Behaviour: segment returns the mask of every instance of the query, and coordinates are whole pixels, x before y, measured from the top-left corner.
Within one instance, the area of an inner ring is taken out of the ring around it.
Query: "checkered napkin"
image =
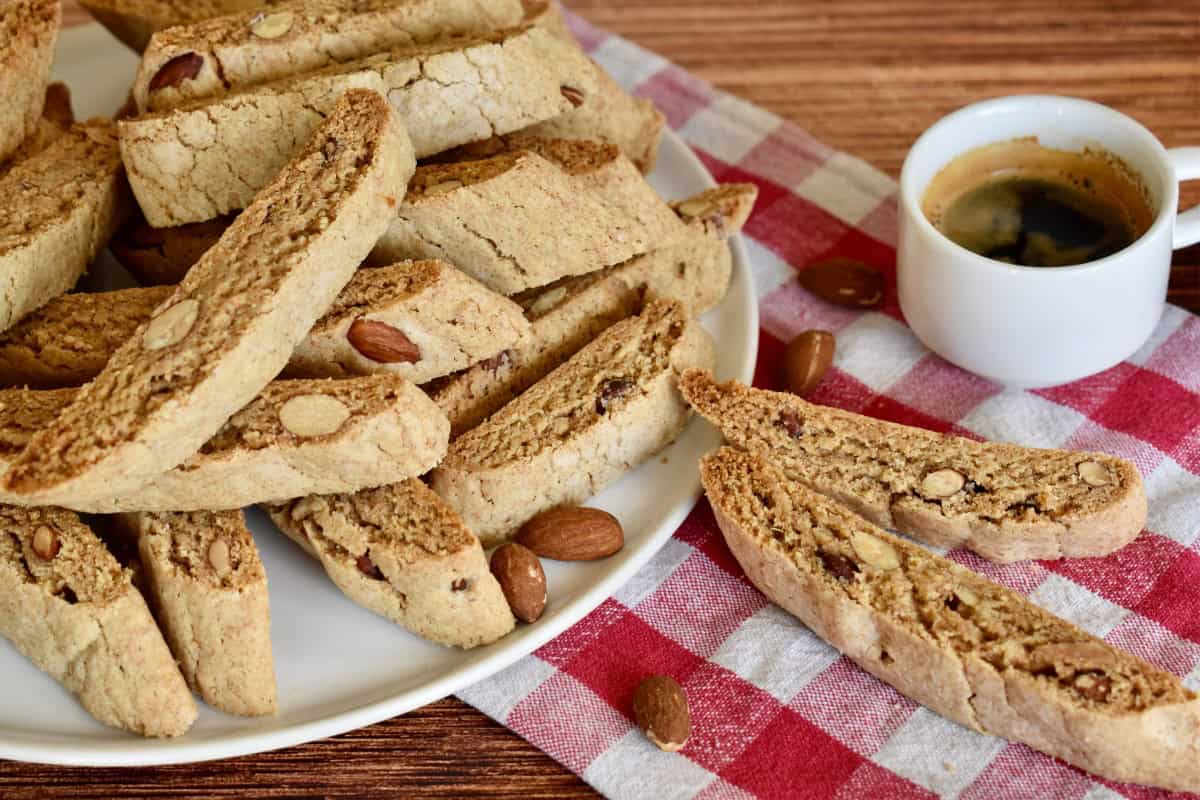
[[[834,308],[799,288],[795,271],[834,255],[874,264],[894,279],[895,183],[862,161],[837,152],[767,112],[722,92],[653,54],[573,17],[572,27],[589,52],[625,85],[654,101],[719,181],[754,181],[761,189],[758,207],[745,230],[763,322],[756,385],[775,389],[782,344],[806,328],[828,329],[838,336],[838,358],[813,400],[884,419],[977,438],[1108,452],[1132,460],[1144,475],[1150,502],[1149,528],[1125,549],[1104,559],[1029,562],[1000,567],[958,550],[949,557],[1029,596],[1041,606],[1181,677],[1200,691],[1200,355],[1200,319],[1170,306],[1149,343],[1128,361],[1096,377],[1053,390],[1010,392],[952,366],[925,350],[903,323],[892,284],[883,308],[867,313]],[[1100,781],[1029,748],[968,731],[922,708],[857,668],[754,590],[727,549],[703,499],[673,538],[634,579],[576,626],[501,674],[463,692],[460,697],[518,733],[608,796],[619,798],[987,798],[1150,798],[1168,794]],[[692,709],[693,735],[681,753],[660,753],[631,724],[631,698],[638,680],[652,673],[670,673],[684,685]]]

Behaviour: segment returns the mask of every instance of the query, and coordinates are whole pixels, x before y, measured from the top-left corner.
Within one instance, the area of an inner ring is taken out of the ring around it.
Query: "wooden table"
[[[951,4],[930,0],[840,2],[788,0],[574,0],[572,7],[594,21],[672,59],[718,85],[798,123],[824,141],[867,160],[894,175],[917,134],[947,111],[983,97],[1024,92],[1057,92],[1094,99],[1132,114],[1153,129],[1167,146],[1200,145],[1200,0],[1165,2],[1063,2],[975,0]],[[129,770],[60,768],[0,762],[0,796],[11,799],[47,797],[56,792],[75,798],[309,796],[574,798],[595,795],[586,785],[528,744],[458,701],[451,699],[357,732],[276,753],[195,766]],[[1200,311],[1200,248],[1179,253],[1171,290],[1174,301]],[[1200,183],[1183,189],[1184,204],[1200,203]],[[67,23],[85,22],[88,17],[68,0]]]

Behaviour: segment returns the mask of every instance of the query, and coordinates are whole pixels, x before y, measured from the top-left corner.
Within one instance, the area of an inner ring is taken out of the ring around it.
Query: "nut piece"
[[[286,34],[292,27],[294,20],[294,14],[288,10],[276,13],[266,14],[257,14],[251,21],[250,31],[256,36],[263,39],[276,39]]]
[[[168,60],[159,70],[151,80],[148,87],[150,92],[168,88],[174,88],[179,86],[185,81],[193,79],[198,75],[204,64],[204,58],[195,52],[188,52]]]
[[[782,369],[785,388],[794,394],[801,396],[808,394],[818,385],[832,364],[835,351],[835,338],[831,332],[820,330],[809,330],[798,335],[787,346],[783,354]]]
[[[617,378],[604,381],[601,385],[595,401],[596,414],[605,415],[612,402],[629,394],[635,387],[634,381],[626,378]]]
[[[524,524],[517,533],[515,540],[540,557],[566,561],[588,561],[607,557],[621,550],[624,542],[623,530],[618,519],[604,510],[582,507],[563,507],[546,511],[536,516]]]
[[[327,395],[311,394],[292,397],[280,408],[279,419],[284,428],[296,436],[311,437],[326,435],[336,432],[350,416],[350,409],[338,399]]]
[[[572,106],[578,108],[585,102],[585,96],[583,92],[573,87],[567,86],[560,86],[561,95],[570,102]]]
[[[927,474],[922,483],[921,488],[922,494],[928,498],[941,499],[950,497],[962,490],[965,484],[965,477],[954,469],[942,469]]]
[[[423,193],[427,196],[432,196],[444,194],[464,186],[463,182],[455,179],[449,179],[426,187]]]
[[[209,563],[219,576],[226,576],[231,572],[232,568],[230,558],[230,550],[227,542],[222,538],[217,538],[210,545],[207,552],[207,559]]]
[[[1111,678],[1099,673],[1082,673],[1075,678],[1074,686],[1078,693],[1087,699],[1097,702],[1106,702],[1111,689]]]
[[[790,410],[784,410],[776,422],[776,426],[782,429],[793,439],[798,439],[802,438],[804,430],[803,421],[798,414]]]
[[[529,306],[528,311],[536,316],[542,316],[560,304],[567,297],[567,288],[563,285],[540,293],[536,298]]]
[[[195,323],[199,310],[199,302],[192,298],[185,298],[160,313],[149,322],[142,336],[143,346],[148,350],[159,350],[177,343],[186,337]]]
[[[347,338],[352,347],[365,357],[378,363],[415,363],[421,359],[420,348],[400,330],[384,322],[374,320],[358,319],[349,328]]]
[[[58,554],[61,544],[57,534],[52,528],[42,525],[35,530],[32,542],[32,549],[37,556],[44,560],[51,560]]]
[[[878,270],[862,262],[845,258],[834,258],[811,265],[798,273],[797,280],[804,288],[828,302],[848,307],[861,309],[876,306],[882,301],[884,289],[884,278]]]
[[[382,581],[386,578],[383,573],[371,559],[368,552],[361,555],[356,559],[356,566],[361,573],[370,579]]]
[[[818,550],[817,554],[825,570],[838,580],[851,581],[860,570],[855,562],[843,555],[822,550]]]
[[[971,590],[966,587],[959,586],[954,589],[954,594],[959,600],[963,604],[970,607],[976,606],[979,601],[978,596]]]
[[[853,534],[851,545],[855,552],[864,563],[881,570],[890,570],[898,568],[901,562],[898,553],[891,544],[870,534],[860,531]]]
[[[544,571],[536,555],[522,544],[511,543],[500,546],[493,554],[490,561],[490,570],[496,578],[515,617],[526,623],[535,622],[543,613],[547,600],[547,587]]]
[[[676,752],[684,747],[691,733],[690,712],[685,691],[671,676],[657,675],[642,680],[635,691],[633,702],[634,717],[638,726],[650,741],[660,749],[669,752]]]
[[[697,197],[678,203],[675,207],[676,213],[691,217],[696,217],[700,216],[710,209],[712,205],[706,198],[701,197]]]
[[[1079,464],[1077,469],[1080,476],[1084,482],[1093,487],[1099,487],[1108,485],[1111,481],[1107,470],[1101,462],[1093,461],[1086,461]]]

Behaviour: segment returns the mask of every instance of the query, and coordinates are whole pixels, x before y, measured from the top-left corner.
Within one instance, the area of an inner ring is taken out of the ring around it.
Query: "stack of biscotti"
[[[724,448],[701,460],[701,478],[724,538],[749,579],[771,599],[868,672],[945,717],[974,730],[1023,743],[1108,779],[1189,791],[1200,789],[1200,699],[1174,675],[1120,650],[1040,608],[1021,595],[881,529],[787,475],[778,467],[778,456]],[[783,426],[799,431],[801,442],[811,428],[819,448],[831,443],[832,420],[813,411],[796,424],[785,418]],[[765,428],[776,423],[755,418],[742,421]],[[1032,456],[1012,453],[1022,470]],[[913,441],[901,439],[895,447],[908,450]],[[859,442],[881,443],[867,434]]]

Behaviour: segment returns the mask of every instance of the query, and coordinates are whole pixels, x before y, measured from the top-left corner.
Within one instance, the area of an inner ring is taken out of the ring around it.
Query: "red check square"
[[[1197,612],[1195,600],[1197,589],[1200,585],[1200,555],[1191,550],[1181,550],[1165,572],[1161,574],[1151,590],[1132,610],[1157,622],[1178,635],[1194,642],[1200,642],[1200,616]]]

